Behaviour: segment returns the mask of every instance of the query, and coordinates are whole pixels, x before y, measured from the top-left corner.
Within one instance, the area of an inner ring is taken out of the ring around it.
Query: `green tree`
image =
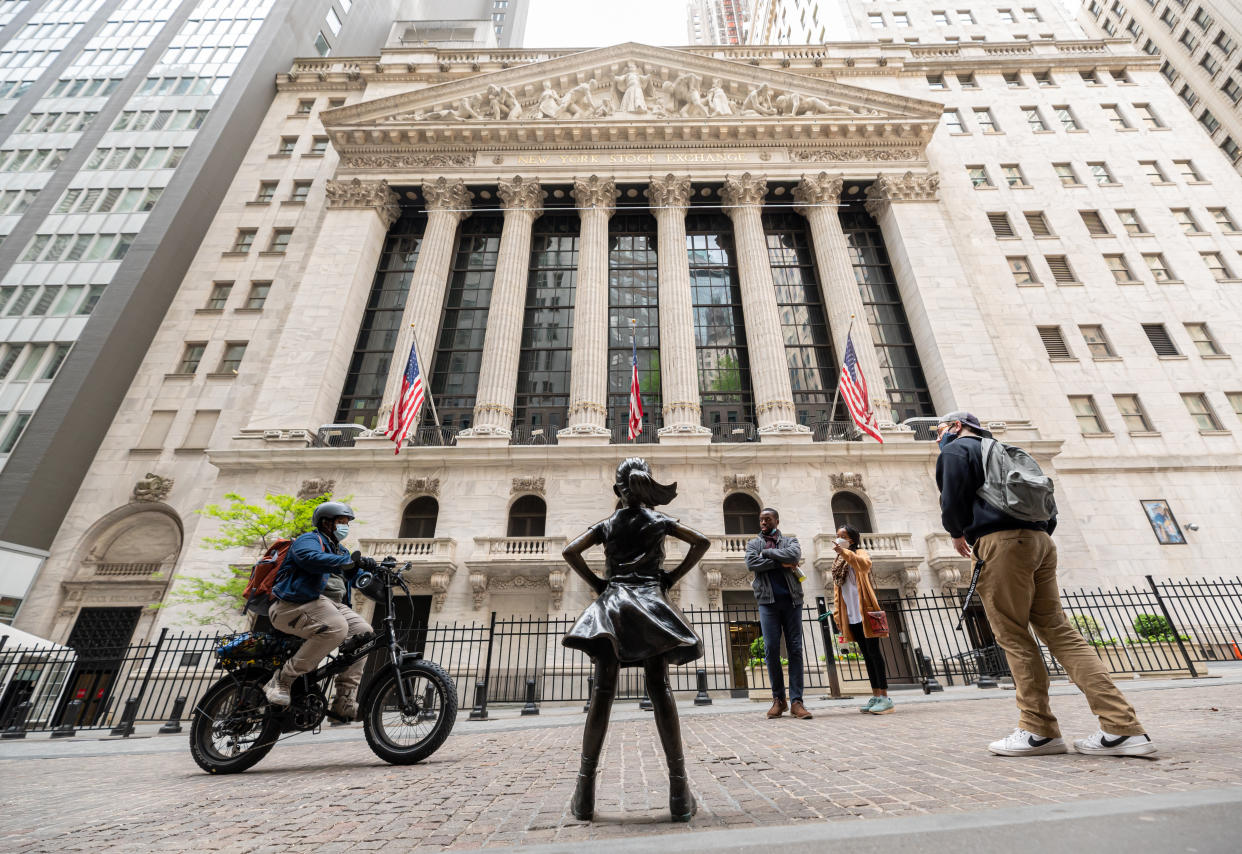
[[[333,497],[330,492],[306,499],[282,494],[265,494],[265,504],[253,503],[238,493],[226,493],[226,504],[207,504],[198,514],[221,521],[218,535],[203,537],[202,543],[210,548],[223,551],[239,548],[262,553],[278,539],[291,538],[310,529],[314,508]],[[176,576],[174,587],[165,601],[156,606],[188,605],[187,622],[197,625],[221,624],[233,628],[241,624],[245,600],[243,594],[249,580],[252,563],[228,565],[223,575],[203,577],[182,574]]]

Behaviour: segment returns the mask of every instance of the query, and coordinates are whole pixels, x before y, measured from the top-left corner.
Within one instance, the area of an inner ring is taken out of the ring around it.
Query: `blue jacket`
[[[312,531],[301,535],[294,540],[286,560],[278,573],[272,592],[280,600],[296,604],[303,604],[317,599],[323,592],[328,575],[333,573],[345,576],[347,571],[353,569],[353,560],[350,552],[327,535]],[[347,575],[344,604],[350,606],[352,585]]]
[[[745,565],[754,575],[752,586],[757,604],[774,604],[775,598],[769,573],[774,571],[783,573],[783,579],[790,592],[793,605],[800,607],[803,601],[803,590],[795,571],[786,568],[782,565],[788,563],[798,564],[801,559],[801,551],[797,538],[783,536],[778,529],[773,532],[777,539],[777,547],[773,549],[767,548],[763,536],[755,537],[748,542],[745,555]]]

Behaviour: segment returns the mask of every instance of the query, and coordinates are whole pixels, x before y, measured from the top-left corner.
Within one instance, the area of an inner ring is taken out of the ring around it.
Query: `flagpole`
[[[845,347],[843,346],[839,368],[837,376],[837,383],[834,392],[834,396],[829,416],[830,425],[835,417],[835,408],[839,399],[840,387],[840,371],[844,366],[844,361]],[[847,342],[849,341],[849,337],[852,332],[852,327],[855,319],[855,315],[851,313],[850,322],[847,331]]]
[[[636,318],[629,318],[631,326],[632,361],[632,371],[636,369]],[[641,434],[642,425],[640,420],[639,425],[638,434]],[[634,442],[633,437],[628,440]],[[628,428],[628,415],[627,417],[627,426]],[[627,435],[629,431],[627,430]]]
[[[431,410],[435,424],[438,430],[441,426],[439,420],[430,386],[431,386],[431,378],[426,365],[417,349],[417,340],[415,326],[413,321],[410,325],[412,344],[416,359],[424,376],[424,383],[425,395]]]

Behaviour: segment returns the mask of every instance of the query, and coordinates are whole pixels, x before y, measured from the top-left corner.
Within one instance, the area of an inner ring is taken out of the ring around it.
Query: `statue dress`
[[[644,78],[631,63],[622,76],[616,78],[617,85],[623,89],[622,99],[617,111],[624,112],[647,113],[647,106],[643,92]]]

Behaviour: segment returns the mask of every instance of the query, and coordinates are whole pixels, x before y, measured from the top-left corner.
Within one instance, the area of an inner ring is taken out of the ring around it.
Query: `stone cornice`
[[[385,228],[390,227],[400,215],[399,197],[384,180],[372,181],[355,178],[347,181],[337,180],[328,180],[325,189],[329,209],[373,209],[385,223]]]

